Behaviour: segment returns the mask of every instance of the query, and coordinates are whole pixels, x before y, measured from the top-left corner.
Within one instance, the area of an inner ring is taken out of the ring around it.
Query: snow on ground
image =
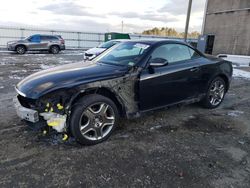
[[[85,51],[83,50],[79,50],[73,51],[73,50],[69,52],[64,53],[66,52],[64,51],[62,51],[61,54],[66,55],[70,55],[68,56],[75,55],[83,55]]]
[[[233,73],[233,77],[240,78],[249,79],[250,81],[250,72],[238,69],[234,68]]]
[[[55,67],[55,65],[50,65],[42,64],[41,63],[40,68],[44,70],[47,69]]]
[[[0,62],[0,65],[6,65],[6,62]]]
[[[11,78],[9,79],[21,80],[25,78],[24,76],[12,75],[7,77]]]
[[[231,61],[234,65],[242,67],[246,67],[250,66],[250,56],[235,55],[223,54],[219,54],[218,57],[222,57],[220,58],[224,59],[228,61]]]
[[[21,72],[25,73],[28,71],[26,70],[14,70],[10,72],[13,73],[23,73]]]
[[[229,112],[228,113],[227,115],[234,117],[238,117],[240,115],[245,113],[243,111],[235,110],[234,110]]]
[[[219,57],[228,61],[231,61],[233,64],[233,69],[234,67],[233,73],[233,77],[240,78],[249,79],[250,81],[250,72],[243,70],[237,68],[242,67],[249,67],[250,65],[250,56],[235,55],[225,54],[220,54],[216,57]]]

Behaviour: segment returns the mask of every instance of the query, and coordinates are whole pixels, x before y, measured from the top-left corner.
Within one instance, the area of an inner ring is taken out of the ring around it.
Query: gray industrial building
[[[207,34],[212,36],[210,43],[213,43],[212,54],[216,55],[224,53],[224,54],[245,55],[250,55],[250,0],[207,0],[206,7],[205,15],[203,25],[203,34]]]

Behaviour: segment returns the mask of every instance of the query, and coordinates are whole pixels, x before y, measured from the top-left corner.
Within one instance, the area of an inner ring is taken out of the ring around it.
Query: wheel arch
[[[225,74],[218,74],[216,77],[219,77],[223,79],[226,85],[226,93],[229,90],[230,81],[229,81],[229,78]],[[215,78],[215,77],[214,77]]]
[[[55,46],[59,48],[59,52],[60,50],[60,46],[57,44],[51,44],[49,47],[50,51],[52,47]]]
[[[23,46],[27,52],[28,48],[25,44],[17,44],[15,47],[15,52],[19,46]]]
[[[111,91],[111,89],[105,87],[102,87],[98,88],[90,88],[83,91],[79,91],[72,99],[70,103],[71,108],[75,103],[85,96],[92,94],[98,94],[106,97],[110,99],[114,102],[118,109],[120,117],[125,115],[125,110],[124,105],[122,101],[118,95],[116,95],[114,91]]]
[[[215,78],[219,77],[223,79],[225,83],[226,87],[226,93],[229,89],[230,85],[230,79],[226,74],[222,73],[216,73],[212,75],[207,81],[206,90],[204,91],[207,91],[210,85]]]

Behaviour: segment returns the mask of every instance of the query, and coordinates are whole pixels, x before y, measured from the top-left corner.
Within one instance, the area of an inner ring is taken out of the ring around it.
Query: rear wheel
[[[26,53],[26,47],[22,45],[16,47],[16,52],[21,55]]]
[[[70,126],[71,132],[78,142],[85,145],[93,145],[102,142],[108,138],[116,127],[116,124],[119,117],[118,109],[117,108],[113,101],[106,97],[97,94],[93,94],[85,97],[78,102],[75,106],[72,112],[70,119]]]
[[[208,89],[206,96],[203,100],[202,102],[204,107],[209,108],[215,108],[219,106],[222,102],[224,98],[226,90],[226,85],[224,80],[220,77],[216,77],[211,83]]]
[[[58,46],[51,46],[50,51],[52,54],[58,54],[60,50]]]

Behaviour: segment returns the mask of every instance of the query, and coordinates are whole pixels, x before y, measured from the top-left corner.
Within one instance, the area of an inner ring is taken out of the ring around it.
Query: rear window
[[[58,38],[54,36],[41,36],[41,40],[58,40]]]

